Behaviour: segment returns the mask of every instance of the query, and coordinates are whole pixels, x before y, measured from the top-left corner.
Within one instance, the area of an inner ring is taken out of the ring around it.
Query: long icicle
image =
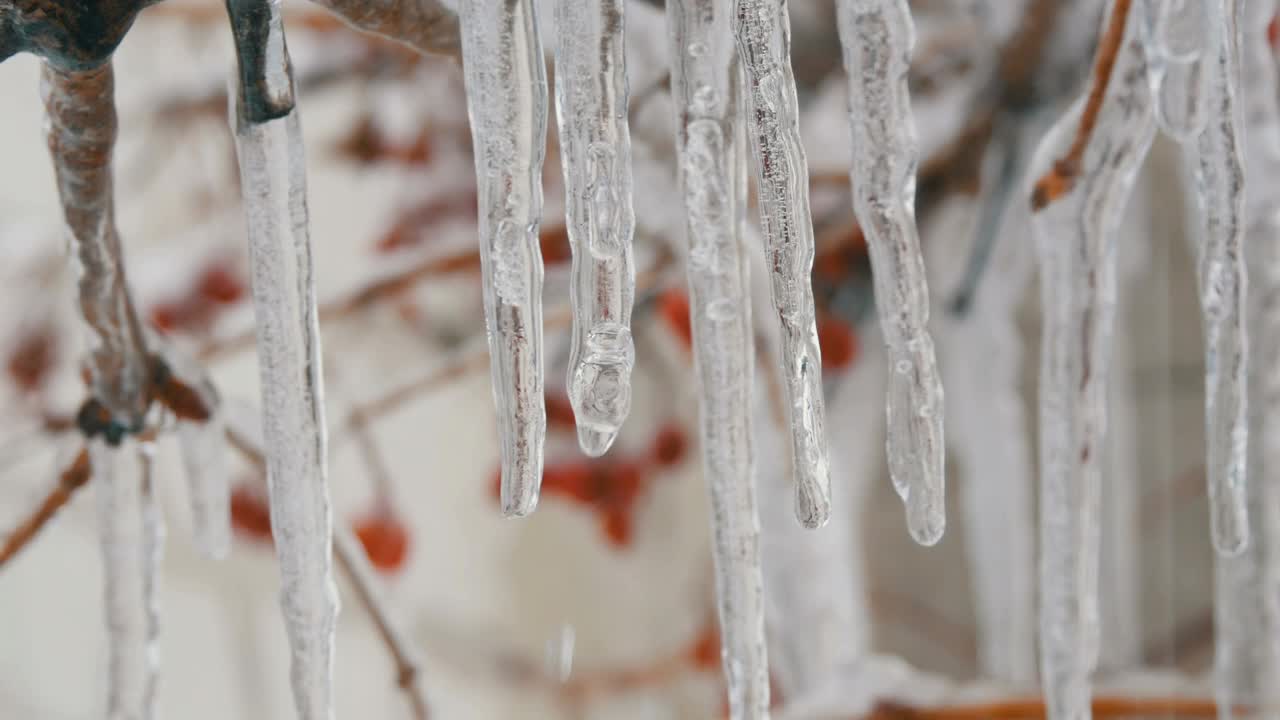
[[[206,420],[178,419],[176,432],[186,477],[194,537],[198,550],[208,557],[221,560],[229,553],[231,538],[230,500],[231,488],[225,417],[217,389],[198,363],[170,346],[162,346],[161,351],[168,367],[198,398],[201,405],[210,412]]]
[[[1031,169],[1050,173],[1035,183],[1033,229],[1040,255],[1043,315],[1040,390],[1040,638],[1041,674],[1050,720],[1078,720],[1090,717],[1090,674],[1096,665],[1100,639],[1097,607],[1100,481],[1105,457],[1107,390],[1115,300],[1115,246],[1117,230],[1137,172],[1155,134],[1152,93],[1146,78],[1146,59],[1127,0],[1111,0],[1091,91],[1051,128],[1038,149]],[[1045,181],[1069,169],[1065,186]],[[1061,195],[1053,196],[1046,189],[1061,189]]]
[[[1280,688],[1274,681],[1280,671],[1280,598],[1274,590],[1280,583],[1280,493],[1274,476],[1280,462],[1280,371],[1274,361],[1280,351],[1280,205],[1272,180],[1280,173],[1280,104],[1275,91],[1277,80],[1275,58],[1265,30],[1278,9],[1275,0],[1249,0],[1243,9],[1240,59],[1245,92],[1241,94],[1247,156],[1245,193],[1246,251],[1249,272],[1246,313],[1250,336],[1248,380],[1250,439],[1247,449],[1249,478],[1246,495],[1252,537],[1240,556],[1216,559],[1214,691],[1222,720],[1247,714],[1237,709],[1240,705],[1253,706],[1252,717],[1280,719]]]
[[[630,325],[635,292],[635,272],[632,256],[634,222],[630,138],[627,109],[628,90],[624,48],[625,3],[621,0],[602,0],[586,3],[575,0],[557,0],[556,103],[565,189],[566,225],[573,256],[571,292],[573,319],[567,386],[577,422],[579,443],[586,455],[599,456],[609,449],[631,408],[631,377],[636,355]]]
[[[80,310],[91,332],[89,359],[94,399],[103,406],[111,418],[104,430],[113,443],[125,433],[141,430],[150,401],[151,365],[144,334],[128,291],[120,240],[116,229],[111,161],[117,133],[113,69],[111,60],[89,70],[65,70],[46,62],[42,68],[41,92],[46,112],[46,137],[53,161],[65,221],[80,268],[79,291]]]
[[[158,569],[163,540],[163,526],[150,484],[153,447],[130,443],[114,449],[99,439],[90,443],[90,455],[98,512],[99,535],[103,555],[105,610],[108,638],[107,691],[107,720],[147,720],[155,715],[159,625],[156,601]]]
[[[293,80],[280,17],[279,0],[228,0],[239,63],[239,91],[230,93],[248,232],[264,414],[271,518],[282,583],[281,604],[291,651],[291,679],[297,713],[302,720],[326,720],[333,717],[332,694],[333,644],[338,602],[331,569],[332,522],[327,477],[327,449],[320,344],[306,200],[305,165],[298,113],[293,104]]]
[[[831,509],[830,471],[827,454],[820,352],[817,337],[814,300],[810,279],[815,251],[815,244],[808,192],[808,164],[800,136],[796,86],[791,67],[789,10],[786,0],[736,0],[734,27],[746,82],[746,110],[758,184],[761,225],[766,238],[773,299],[782,333],[781,359],[786,388],[795,485],[795,513],[803,526],[817,529],[829,520]]]
[[[700,403],[703,467],[711,498],[712,531],[723,661],[731,720],[755,720],[769,717],[769,676],[764,634],[764,608],[752,444],[752,404],[753,352],[749,288],[742,226],[745,207],[745,155],[740,125],[740,77],[725,0],[669,0],[667,7],[673,94],[676,115],[678,168],[685,207],[694,356]]]
[[[938,542],[945,528],[943,393],[931,338],[927,329],[929,313],[927,281],[914,216],[914,197],[918,150],[907,85],[915,31],[907,0],[839,0],[838,21],[848,80],[853,154],[852,182],[855,212],[866,235],[874,274],[876,302],[889,355],[887,450],[891,475],[896,489],[906,503],[908,527],[914,539],[925,546]]]
[[[1220,555],[1240,553],[1249,538],[1246,502],[1247,401],[1246,386],[1248,341],[1244,313],[1246,286],[1244,247],[1245,176],[1241,144],[1243,122],[1237,97],[1240,93],[1239,34],[1234,9],[1227,9],[1222,2],[1210,2],[1210,26],[1203,30],[1211,35],[1206,71],[1210,75],[1205,102],[1211,119],[1192,145],[1188,144],[1186,159],[1191,166],[1200,216],[1198,271],[1205,339],[1206,469],[1213,545]]]
[[[525,516],[534,510],[538,501],[546,430],[542,325],[543,266],[539,248],[539,227],[542,205],[541,175],[544,156],[547,113],[547,86],[534,2],[530,0],[462,0],[460,5],[466,93],[474,149],[479,198],[479,230],[486,319],[491,358],[490,363],[501,450],[501,508],[506,516]]]

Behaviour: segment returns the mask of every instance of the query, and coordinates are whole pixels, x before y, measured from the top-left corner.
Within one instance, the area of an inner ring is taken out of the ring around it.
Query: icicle
[[[571,296],[574,313],[567,386],[575,412],[580,447],[590,456],[601,456],[611,445],[631,406],[631,372],[636,358],[629,322],[635,293],[635,273],[632,257],[633,220],[630,133],[627,118],[627,79],[624,50],[624,0],[602,0],[586,3],[575,0],[559,0],[557,7],[556,104],[565,186],[566,224],[573,254]]]
[[[1168,135],[1182,141],[1190,140],[1205,129],[1211,112],[1207,102],[1214,51],[1215,36],[1221,31],[1222,16],[1220,0],[1145,0],[1146,42],[1150,59],[1149,72],[1156,94],[1156,116],[1159,127]]]
[[[66,224],[81,270],[79,282],[79,308],[91,331],[89,360],[93,396],[112,415],[108,434],[115,442],[123,433],[140,431],[149,402],[150,368],[147,346],[128,290],[121,246],[115,223],[111,162],[117,131],[112,62],[108,61],[95,68],[81,71],[64,70],[47,63],[43,64],[41,90],[46,112],[46,137],[51,152]]]
[[[1108,52],[1106,40],[1121,30],[1116,58],[1103,93],[1091,140],[1079,147],[1076,134],[1089,99],[1083,97],[1045,136],[1032,163],[1033,179],[1051,169],[1060,171],[1072,148],[1081,148],[1075,181],[1060,198],[1035,196],[1042,205],[1033,216],[1033,229],[1040,255],[1043,315],[1040,390],[1040,631],[1042,683],[1051,720],[1090,718],[1089,676],[1098,661],[1099,623],[1097,602],[1100,480],[1105,457],[1107,388],[1115,298],[1115,241],[1120,220],[1138,170],[1154,136],[1155,126],[1143,47],[1136,41],[1138,24],[1114,12],[1127,6],[1126,0],[1112,0],[1100,54]],[[1101,56],[1097,68],[1106,68]]]
[[[542,206],[541,175],[545,149],[547,94],[544,63],[534,3],[530,0],[462,0],[460,5],[466,93],[473,139],[479,196],[479,226],[485,309],[491,360],[491,371],[502,455],[501,506],[506,516],[525,516],[536,507],[540,485],[546,424],[543,388],[542,295],[543,273],[538,230]]]
[[[1211,45],[1206,72],[1210,77],[1205,103],[1211,119],[1186,157],[1193,166],[1198,205],[1202,222],[1198,262],[1206,351],[1206,466],[1213,544],[1221,555],[1240,553],[1248,539],[1246,496],[1247,399],[1245,389],[1247,366],[1247,335],[1244,325],[1245,270],[1243,249],[1244,233],[1244,161],[1240,149],[1242,118],[1237,102],[1240,81],[1237,19],[1219,3],[1206,3],[1218,20],[1210,24]]]
[[[108,650],[107,682],[108,694],[106,717],[110,720],[146,720],[154,716],[158,660],[158,634],[157,581],[164,534],[163,524],[154,496],[151,473],[153,446],[129,444],[122,448],[109,448],[103,441],[93,440],[89,447],[98,512],[99,534],[103,554]]]
[[[211,558],[224,558],[230,549],[230,488],[224,421],[218,413],[204,423],[180,422],[177,430],[186,474],[196,544],[200,551]]]
[[[815,246],[808,192],[808,166],[799,131],[799,113],[790,55],[790,25],[786,0],[737,0],[733,18],[746,84],[746,115],[754,154],[762,226],[767,242],[772,292],[782,334],[782,364],[788,398],[788,413],[791,432],[796,514],[802,525],[815,529],[827,523],[831,509],[830,482],[826,443],[820,353],[817,336],[814,299],[810,282]]]
[[[1276,0],[1248,0],[1243,11],[1241,49],[1242,77],[1247,84],[1241,96],[1245,127],[1247,255],[1249,271],[1247,317],[1250,335],[1248,380],[1250,441],[1247,448],[1249,482],[1245,492],[1252,537],[1240,556],[1217,559],[1215,595],[1215,691],[1221,719],[1239,716],[1280,719],[1280,687],[1274,682],[1280,671],[1280,554],[1280,490],[1274,479],[1280,462],[1280,368],[1274,363],[1280,349],[1280,204],[1272,181],[1280,172],[1280,106],[1275,91],[1277,80],[1275,60],[1264,30],[1277,10]],[[1253,706],[1253,712],[1239,710],[1239,705]]]
[[[890,471],[895,487],[906,503],[909,530],[917,542],[929,546],[941,539],[945,526],[943,395],[927,325],[929,312],[927,283],[914,220],[914,199],[917,147],[906,82],[914,40],[914,29],[907,0],[839,0],[839,27],[850,88],[850,117],[854,154],[852,178],[855,211],[866,235],[871,256],[881,326],[890,354],[887,445]]]
[[[282,583],[281,603],[291,649],[293,694],[300,719],[321,720],[333,717],[331,681],[337,598],[331,572],[332,524],[328,488],[321,360],[306,201],[304,156],[298,115],[293,106],[292,77],[277,0],[231,0],[228,4],[239,57],[239,91],[230,94],[248,231],[263,402],[271,517]]]
[[[962,472],[961,493],[965,547],[971,571],[982,676],[1022,687],[1034,685],[1035,642],[1034,548],[1031,449],[1021,390],[1022,343],[1017,326],[1017,312],[1025,296],[1030,265],[1023,260],[1014,271],[1007,267],[987,271],[991,281],[975,288],[963,313],[940,313],[938,323],[940,369],[949,391],[947,410],[956,456]],[[1001,173],[985,174],[996,182],[984,190],[981,208],[962,207],[950,212],[951,204],[937,210],[922,232],[928,237],[930,281],[936,288],[965,287],[972,274],[963,265],[978,243],[987,243],[991,250],[1031,255],[1023,240],[1029,219],[1023,206],[1014,207],[1012,215],[989,207],[992,193],[1001,193]],[[972,243],[957,242],[956,229],[976,225],[983,228],[977,233],[963,233]],[[1017,155],[1012,143],[1001,152]],[[998,165],[1004,165],[1009,157],[1000,157]]]
[[[700,402],[703,463],[711,497],[713,542],[724,667],[732,720],[768,718],[769,680],[764,634],[764,606],[753,468],[751,383],[753,375],[753,352],[746,256],[741,237],[745,200],[745,156],[738,119],[740,115],[739,76],[726,2],[722,0],[669,0],[667,7],[680,181],[684,198],[689,249],[688,265],[695,366]]]

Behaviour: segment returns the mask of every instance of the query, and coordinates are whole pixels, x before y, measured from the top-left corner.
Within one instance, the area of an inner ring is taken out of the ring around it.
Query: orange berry
[[[409,542],[409,529],[395,517],[386,513],[378,513],[366,517],[356,523],[355,534],[363,546],[372,565],[381,572],[391,573],[401,570],[408,554]]]
[[[819,343],[824,364],[831,369],[842,369],[848,367],[856,360],[859,350],[857,336],[851,327],[843,321],[828,315],[823,314],[818,317],[817,328]]]
[[[230,500],[231,527],[239,534],[251,540],[271,542],[272,532],[269,508],[262,495],[246,485],[240,485],[233,489]]]
[[[692,348],[692,331],[689,298],[683,290],[671,289],[662,294],[659,300],[659,311],[669,326],[671,330],[682,342],[686,349]]]
[[[671,467],[679,464],[684,458],[688,445],[687,435],[679,425],[669,424],[660,429],[654,440],[650,455],[659,467]]]

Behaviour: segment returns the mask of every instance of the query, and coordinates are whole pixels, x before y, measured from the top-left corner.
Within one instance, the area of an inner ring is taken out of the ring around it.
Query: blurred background
[[[496,501],[497,451],[480,301],[472,156],[459,67],[353,31],[309,3],[286,0],[286,23],[299,86],[322,317],[335,521],[354,530],[379,572],[380,593],[419,648],[434,718],[714,718],[723,714],[706,496],[701,477],[683,267],[683,222],[674,174],[665,28],[660,8],[628,3],[638,273],[634,410],[613,450],[596,461],[579,453],[563,384],[568,342],[568,253],[554,125],[549,130],[543,230],[550,431],[542,503],[530,519],[501,520]],[[1064,2],[1040,42],[1032,100],[1006,109],[988,91],[1030,1],[915,0],[919,36],[911,81],[923,156],[918,208],[934,306],[932,323],[948,390],[948,529],[935,548],[914,545],[884,467],[883,353],[864,248],[850,207],[846,88],[831,2],[792,2],[794,49],[820,254],[815,268],[837,506],[831,525],[815,534],[797,528],[790,510],[787,447],[769,409],[774,325],[761,252],[752,266],[759,331],[757,453],[775,699],[783,709],[818,657],[840,664],[852,692],[910,700],[1024,691],[1034,686],[1035,396],[1039,331],[1034,246],[1026,227],[1020,172],[1042,131],[1079,89],[1097,33],[1099,1]],[[1175,148],[1158,139],[1131,203],[1122,235],[1110,460],[1104,486],[1101,685],[1205,694],[1212,651],[1212,571],[1203,475],[1203,352]],[[115,56],[120,127],[115,170],[118,217],[137,306],[158,333],[205,362],[232,411],[251,421],[259,403],[242,211],[225,95],[233,51],[220,2],[173,0],[146,10]],[[0,439],[0,534],[17,525],[52,487],[78,441],[66,425],[86,393],[77,368],[84,341],[42,124],[37,61],[24,55],[0,64],[0,394],[7,430]],[[160,439],[158,484],[169,532],[162,569],[161,713],[171,718],[292,718],[275,564],[261,474],[232,450],[234,549],[221,563],[196,553],[177,444]],[[0,575],[0,718],[96,718],[105,692],[100,558],[89,486]],[[388,652],[342,577],[336,690],[339,718],[411,718]],[[870,656],[905,660],[918,676],[860,672]],[[551,3],[539,3],[548,53],[555,43]],[[987,111],[999,119],[975,140],[974,119]],[[821,650],[807,640],[825,628]]]

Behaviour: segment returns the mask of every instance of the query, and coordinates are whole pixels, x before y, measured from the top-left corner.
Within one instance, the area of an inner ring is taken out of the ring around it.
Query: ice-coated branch
[[[318,4],[333,12],[354,27],[364,31],[384,36],[400,42],[422,53],[447,55],[457,57],[461,55],[461,47],[458,16],[439,0],[313,0]]]
[[[1098,588],[1100,483],[1106,448],[1108,380],[1115,301],[1115,243],[1119,223],[1138,170],[1155,134],[1154,111],[1144,52],[1125,0],[1113,0],[1104,38],[1116,38],[1099,46],[1099,55],[1115,52],[1101,98],[1094,99],[1097,85],[1048,131],[1033,159],[1032,176],[1062,167],[1060,158],[1072,156],[1086,120],[1093,122],[1069,183],[1046,203],[1034,204],[1033,231],[1040,256],[1043,317],[1040,389],[1040,639],[1041,675],[1050,719],[1077,720],[1089,718],[1089,677],[1097,661],[1099,643]]]
[[[635,290],[635,269],[631,253],[634,227],[630,138],[627,111],[628,86],[624,48],[625,0],[601,0],[589,3],[572,0],[557,1],[556,102],[565,188],[566,224],[572,254],[571,302],[574,309],[567,386],[575,412],[580,447],[590,456],[601,456],[611,445],[631,406],[631,373],[636,359],[630,326]]]
[[[106,716],[109,720],[148,720],[154,716],[158,662],[158,634],[157,581],[164,534],[163,524],[153,491],[152,467],[154,447],[151,443],[110,448],[103,440],[94,440],[89,447],[98,503],[99,536],[103,555],[105,612],[108,640],[107,684],[108,692]]]
[[[363,549],[348,530],[339,526],[333,533],[333,551],[339,567],[345,574],[360,602],[369,613],[386,645],[396,669],[396,683],[406,695],[417,720],[426,720],[429,714],[417,650],[404,631],[402,624],[382,598],[381,586]],[[226,442],[262,471],[266,471],[267,464],[262,439],[255,428],[228,420],[225,426]]]
[[[1280,491],[1273,479],[1280,460],[1280,370],[1274,361],[1280,351],[1280,199],[1274,190],[1274,179],[1280,171],[1280,105],[1275,90],[1277,79],[1275,58],[1265,30],[1278,9],[1275,0],[1249,0],[1242,9],[1241,68],[1244,85],[1240,105],[1244,123],[1246,255],[1249,269],[1246,312],[1250,359],[1247,374],[1249,441],[1246,452],[1249,481],[1245,490],[1251,538],[1237,557],[1218,557],[1216,563],[1214,606],[1214,686],[1221,719],[1244,714],[1235,709],[1241,704],[1257,706],[1257,717],[1280,718],[1280,687],[1274,681],[1280,671],[1280,599],[1274,591],[1280,582]]]
[[[908,526],[915,541],[929,546],[940,540],[945,528],[943,393],[927,323],[929,314],[927,282],[914,215],[914,200],[918,150],[907,85],[915,29],[906,0],[839,0],[839,28],[849,82],[849,117],[852,134],[853,166],[851,177],[855,212],[866,235],[875,281],[876,302],[889,355],[887,451],[893,484],[907,506]]]
[[[490,346],[492,380],[501,449],[501,508],[506,516],[526,516],[536,508],[541,480],[545,434],[544,377],[542,302],[543,268],[539,240],[542,200],[541,176],[544,157],[547,116],[547,82],[534,2],[530,0],[462,0],[460,7],[467,102],[473,140],[479,202],[479,227],[486,321]]]
[[[298,114],[293,107],[293,86],[277,0],[229,0],[228,8],[237,45],[241,84],[233,94],[231,111],[245,207],[258,342],[272,526],[280,566],[282,609],[291,650],[291,677],[296,708],[301,720],[325,720],[333,716],[331,679],[337,598],[331,574],[332,522],[327,479],[326,438],[320,346],[307,209],[304,157]],[[258,68],[263,77],[248,77],[246,67]]]
[[[52,157],[65,221],[80,269],[79,308],[90,330],[89,362],[93,396],[105,411],[104,427],[107,438],[118,440],[124,433],[140,431],[150,402],[151,368],[147,344],[128,289],[120,239],[116,231],[111,159],[117,132],[112,63],[108,61],[85,71],[63,70],[50,63],[43,64],[41,90],[46,112],[46,137]]]
[[[710,493],[713,547],[724,672],[727,680],[730,719],[737,720],[768,718],[770,686],[764,632],[764,605],[752,442],[753,334],[745,249],[742,234],[746,162],[743,133],[740,124],[740,78],[727,3],[723,0],[670,0],[667,7],[673,93],[677,131],[677,163],[686,216],[687,261],[695,371],[700,401],[700,427],[704,472]]]
[[[831,494],[822,391],[821,359],[816,328],[814,299],[810,279],[816,249],[808,193],[808,164],[800,136],[796,83],[791,69],[789,8],[785,0],[736,0],[733,23],[746,83],[746,110],[759,190],[760,219],[766,240],[773,299],[782,333],[781,359],[786,383],[796,497],[795,512],[802,525],[813,528],[825,525],[831,513]]]
[[[1245,325],[1246,272],[1244,250],[1245,231],[1245,161],[1243,155],[1243,121],[1240,106],[1240,57],[1237,18],[1219,2],[1207,3],[1212,20],[1200,32],[1210,34],[1204,68],[1210,78],[1204,87],[1208,120],[1197,137],[1185,146],[1187,163],[1191,166],[1201,227],[1192,237],[1198,239],[1198,276],[1205,338],[1206,468],[1213,545],[1221,555],[1240,553],[1249,538],[1246,506],[1247,396],[1246,389],[1248,334]]]

